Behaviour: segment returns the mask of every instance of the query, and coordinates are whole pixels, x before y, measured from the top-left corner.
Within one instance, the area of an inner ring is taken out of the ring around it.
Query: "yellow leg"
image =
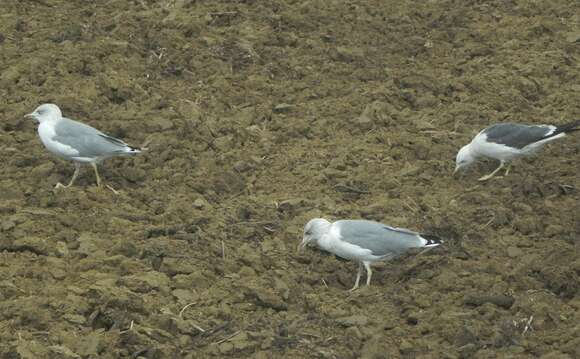
[[[479,177],[479,181],[485,181],[490,179],[494,177],[497,172],[500,171],[501,167],[502,169],[504,165],[504,162],[502,161],[500,161],[500,165],[491,173],[487,175],[480,178]]]
[[[506,168],[505,173],[505,175],[503,176],[507,177],[510,171],[511,167],[511,163],[509,163]]]
[[[96,175],[97,185],[99,187],[101,187],[101,180],[98,171],[97,164],[93,162],[91,162],[91,164],[94,169],[95,175]]]
[[[68,185],[64,185],[60,183],[60,182],[56,184],[55,189],[62,188],[67,188],[71,187],[74,183],[80,171],[80,169],[81,165],[79,163],[75,162],[74,161],[75,169],[75,170],[71,179]]]
[[[372,271],[371,268],[370,263],[366,262],[363,262],[364,265],[367,271],[367,278],[366,285],[369,286],[370,286],[371,279],[372,275]]]
[[[356,280],[354,285],[349,291],[351,292],[355,290],[359,287],[359,284],[362,273],[362,262],[359,262],[358,270]]]

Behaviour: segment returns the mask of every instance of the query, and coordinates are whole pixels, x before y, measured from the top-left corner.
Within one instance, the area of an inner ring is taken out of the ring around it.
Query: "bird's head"
[[[316,245],[318,241],[327,231],[330,226],[330,222],[324,219],[320,218],[316,218],[311,220],[305,225],[303,233],[303,238],[301,242],[298,247],[298,253],[312,241]]]
[[[468,145],[463,146],[458,152],[456,158],[456,166],[454,172],[453,171],[454,174],[461,170],[462,170],[468,167],[476,160],[475,156],[472,154],[469,143]]]
[[[62,115],[61,111],[57,105],[53,104],[42,104],[35,109],[32,113],[25,115],[25,117],[30,117],[34,119],[40,123],[44,121],[60,119]]]

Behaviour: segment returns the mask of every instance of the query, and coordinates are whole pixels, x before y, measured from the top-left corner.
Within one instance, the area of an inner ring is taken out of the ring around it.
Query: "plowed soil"
[[[562,124],[580,118],[580,5],[574,0],[534,1],[241,0],[237,1],[153,0],[2,0],[0,15],[0,358],[503,358],[580,358],[580,136],[572,135],[551,144],[535,157],[517,162],[509,175],[481,183],[476,180],[498,164],[485,160],[461,176],[452,177],[456,151],[486,125],[501,121]],[[350,294],[357,266],[311,247],[296,255],[304,224],[316,215],[330,219],[364,218],[435,234],[445,239],[445,245],[420,255],[413,254],[376,267],[372,284]],[[97,187],[91,167],[84,167],[74,188],[54,191],[55,183],[68,181],[75,167],[45,151],[37,135],[35,122],[23,116],[46,101],[59,104],[64,114],[147,150],[138,157],[109,159],[101,168],[103,181],[120,193]]]

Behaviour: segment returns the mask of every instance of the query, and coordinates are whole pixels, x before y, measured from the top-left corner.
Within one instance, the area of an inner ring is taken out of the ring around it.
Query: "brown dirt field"
[[[509,176],[480,184],[477,179],[496,165],[485,161],[461,177],[451,177],[456,151],[483,127],[499,121],[564,123],[580,117],[580,6],[577,1],[505,1],[447,0],[425,1],[248,0],[244,1],[146,0],[2,0],[0,22],[0,358],[517,358],[580,358],[580,135],[554,142],[535,157],[517,163]],[[312,248],[295,254],[306,220],[316,216],[330,218],[365,218],[436,234],[446,239],[445,245],[420,256],[411,255],[376,267],[372,285],[350,294],[357,266]],[[49,155],[38,139],[35,122],[22,117],[43,102],[57,103],[68,117],[81,120],[137,146],[146,144],[149,150],[139,157],[108,160],[102,167],[103,180],[121,193],[95,187],[93,170],[85,166],[74,189],[54,192],[52,186],[71,177],[73,165]]]

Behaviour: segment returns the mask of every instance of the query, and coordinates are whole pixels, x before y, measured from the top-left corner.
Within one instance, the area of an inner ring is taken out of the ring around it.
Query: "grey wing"
[[[63,117],[55,126],[55,135],[54,140],[69,146],[73,148],[79,152],[78,157],[106,157],[124,153],[128,145],[123,141],[107,135],[92,127]]]
[[[362,220],[343,220],[335,222],[338,226],[342,240],[355,245],[371,250],[373,255],[382,256],[396,256],[405,252],[411,248],[420,247],[424,244],[418,233],[403,229],[391,227],[377,222]]]
[[[510,147],[521,149],[530,144],[541,140],[545,137],[550,135],[556,130],[556,126],[544,125],[528,125],[512,123],[503,123],[494,125],[481,132],[487,136],[487,141],[490,142],[506,145]]]

